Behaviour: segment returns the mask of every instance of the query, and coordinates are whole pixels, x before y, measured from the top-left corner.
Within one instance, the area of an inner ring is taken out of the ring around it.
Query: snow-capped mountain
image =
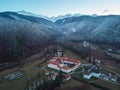
[[[60,15],[55,17],[50,17],[50,20],[54,22],[61,19],[73,17],[73,16],[76,17],[84,15],[82,14],[68,14],[64,15]]]
[[[49,18],[48,16],[40,15],[29,12],[25,11],[26,10],[23,10],[19,11],[16,13],[24,15],[37,17],[46,19],[50,19]]]
[[[24,15],[37,17],[42,18],[53,21],[54,22],[57,20],[66,18],[75,16],[76,17],[84,15],[82,14],[69,14],[56,16],[51,17],[42,15],[35,14],[30,12],[24,11],[26,10],[23,10],[19,11],[16,13]]]
[[[25,11],[26,10],[22,10],[17,12],[19,14],[30,16],[32,16],[39,17],[39,15],[29,12]]]
[[[36,14],[23,10],[16,12],[19,14],[30,16],[42,18],[55,22],[55,21],[66,18],[75,17],[84,16],[86,14],[75,13],[77,14],[68,14],[56,16],[48,17],[50,16],[45,16],[41,14]],[[87,15],[85,16],[90,16],[97,17],[99,15],[94,14],[92,15]]]

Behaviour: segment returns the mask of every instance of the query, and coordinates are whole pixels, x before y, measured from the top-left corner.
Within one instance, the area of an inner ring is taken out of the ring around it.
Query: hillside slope
[[[19,57],[25,57],[30,55],[39,51],[39,53],[41,49],[48,46],[49,45],[53,43],[53,41],[57,34],[57,31],[55,29],[55,24],[50,21],[46,20],[42,18],[39,18],[30,16],[26,16],[19,14],[18,14],[14,12],[2,12],[4,13],[0,13],[0,62],[13,61],[19,59]]]
[[[95,17],[89,16],[85,16],[75,17],[67,18],[59,20],[58,20],[54,23],[60,27],[60,29],[59,30],[64,33],[62,38],[68,40],[77,40],[75,41],[87,40],[99,43],[120,43],[120,16],[114,15],[110,15],[108,16],[99,16]]]

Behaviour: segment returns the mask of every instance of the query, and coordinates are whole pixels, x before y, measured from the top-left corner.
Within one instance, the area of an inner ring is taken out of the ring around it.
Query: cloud
[[[107,9],[102,12],[103,13],[105,13],[109,11],[109,9],[108,11]]]

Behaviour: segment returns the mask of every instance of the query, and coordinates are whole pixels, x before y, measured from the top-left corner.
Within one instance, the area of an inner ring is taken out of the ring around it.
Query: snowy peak
[[[38,17],[39,16],[30,12],[24,11],[26,10],[22,10],[17,12],[19,14],[25,15]]]
[[[54,22],[58,20],[72,17],[86,16],[91,16],[95,17],[99,16],[95,14],[91,15],[79,14],[81,13],[73,14],[68,14],[56,16],[51,17],[42,15],[43,14],[36,14],[23,10],[16,12],[19,14],[30,16],[38,17],[42,18],[53,21]]]
[[[38,15],[40,14],[35,14],[30,12],[24,11],[26,10],[22,10],[17,12],[19,14],[30,16],[42,18],[49,20],[51,19],[47,16],[41,15],[42,14]]]
[[[82,14],[78,14],[80,13],[76,14],[69,14],[56,16],[55,17],[53,16],[54,17],[45,16],[40,14],[40,15],[29,12],[25,11],[26,10],[22,10],[17,12],[19,14],[31,16],[44,18],[45,19],[50,20],[54,22],[57,20],[71,17],[76,17],[84,15]]]

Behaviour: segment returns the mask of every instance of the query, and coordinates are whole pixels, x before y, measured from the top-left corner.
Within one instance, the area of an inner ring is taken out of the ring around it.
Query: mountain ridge
[[[16,12],[2,12],[4,13],[0,13],[0,41],[1,45],[0,50],[0,62],[10,61],[8,62],[10,62],[15,60],[20,57],[25,57],[37,52],[40,52],[41,49],[46,47],[53,43],[54,37],[56,37],[57,33],[56,29],[55,31],[55,27],[54,23],[45,19],[36,17],[28,16],[23,15],[15,13]]]
[[[74,41],[76,37],[76,40],[81,40],[79,39],[83,38],[82,40],[98,41],[99,42],[100,40],[101,44],[103,42],[113,43],[112,42],[116,43],[120,43],[120,34],[119,36],[120,29],[119,24],[120,26],[120,20],[119,22],[120,16],[118,15],[110,15],[106,16],[99,16],[95,17],[87,16],[74,17],[62,19],[63,20],[58,20],[54,23],[56,23],[56,25],[60,26],[61,29],[65,36],[63,36],[63,38],[68,40],[73,39]],[[73,37],[75,38],[71,38],[71,36]],[[114,32],[113,30],[114,28]]]
[[[95,17],[86,15],[87,16],[71,17],[62,19],[55,21],[57,22],[52,22],[52,21],[37,17],[24,15],[16,13],[17,12],[3,12],[1,13],[0,14],[0,41],[1,45],[0,50],[0,64],[1,62],[12,61],[17,61],[15,60],[20,58],[18,57],[25,57],[33,54],[34,53],[40,52],[42,48],[45,48],[50,45],[57,43],[66,43],[66,41],[83,41],[85,40],[94,42],[99,43],[105,43],[109,44],[113,43],[118,44],[120,43],[120,20],[119,22],[120,17],[119,15],[99,16]]]

